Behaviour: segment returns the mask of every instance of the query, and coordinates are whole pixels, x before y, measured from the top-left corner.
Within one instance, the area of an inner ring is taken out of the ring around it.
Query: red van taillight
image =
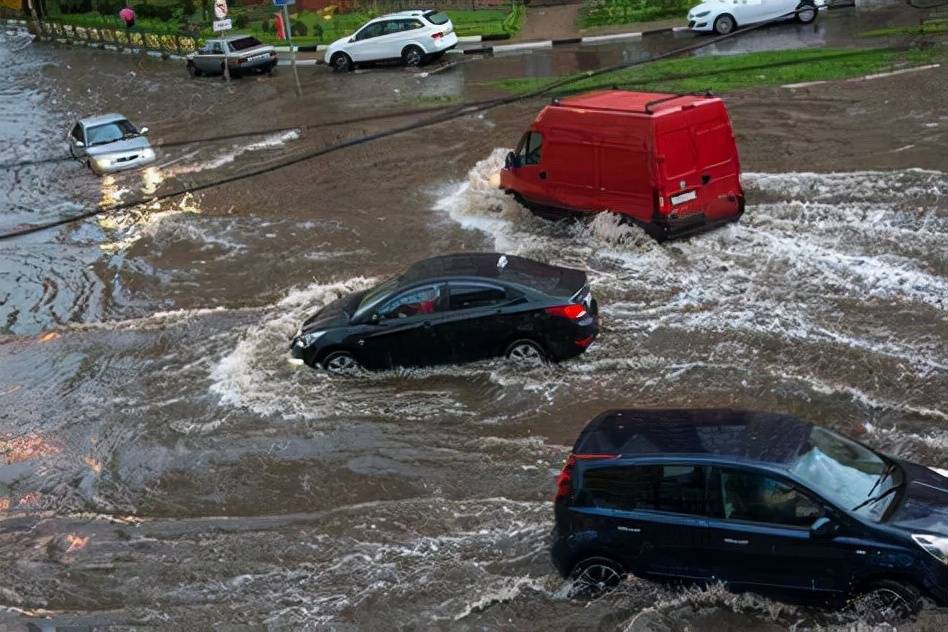
[[[437,32],[431,35],[432,39],[437,40],[443,38],[444,34],[443,32]]]
[[[584,306],[573,303],[567,305],[551,307],[545,309],[546,313],[555,316],[566,318],[572,320],[578,320],[586,316],[587,312]]]

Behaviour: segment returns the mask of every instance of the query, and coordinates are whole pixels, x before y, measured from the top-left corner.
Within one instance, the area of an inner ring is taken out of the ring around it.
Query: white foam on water
[[[269,135],[258,141],[246,144],[236,145],[229,150],[220,152],[215,158],[192,164],[176,164],[165,169],[165,177],[199,172],[217,169],[233,162],[245,153],[278,148],[300,138],[301,134],[300,130],[291,130]]]

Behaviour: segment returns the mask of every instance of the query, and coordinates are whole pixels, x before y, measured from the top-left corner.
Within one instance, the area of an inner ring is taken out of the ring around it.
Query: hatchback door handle
[[[736,539],[728,538],[724,538],[724,542],[730,544],[741,545],[745,545],[749,544],[749,540],[745,539],[740,540]]]

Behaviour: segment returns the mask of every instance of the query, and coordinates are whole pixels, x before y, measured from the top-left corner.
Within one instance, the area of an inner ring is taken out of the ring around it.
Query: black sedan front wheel
[[[322,364],[323,368],[332,375],[349,376],[358,375],[362,370],[361,366],[356,359],[353,354],[347,351],[335,351],[330,353],[323,359]]]

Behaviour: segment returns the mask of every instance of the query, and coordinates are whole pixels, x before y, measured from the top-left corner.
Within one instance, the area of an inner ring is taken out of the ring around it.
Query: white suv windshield
[[[877,496],[896,484],[897,472],[892,472],[877,485],[887,470],[889,464],[875,453],[859,444],[826,429],[814,426],[806,444],[790,467],[790,471],[815,491],[823,495],[842,509],[850,510],[864,502],[871,496]],[[858,511],[878,521],[893,498],[891,494],[883,500],[865,506]]]

